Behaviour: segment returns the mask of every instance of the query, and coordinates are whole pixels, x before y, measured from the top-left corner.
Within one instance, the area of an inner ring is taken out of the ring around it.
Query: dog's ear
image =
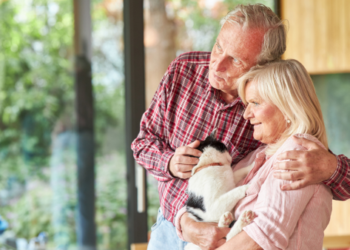
[[[208,137],[210,137],[214,139],[216,138],[217,130],[217,129],[216,127]]]
[[[216,139],[217,129],[215,128],[211,133],[210,135],[206,137],[205,142],[211,142],[216,141]]]

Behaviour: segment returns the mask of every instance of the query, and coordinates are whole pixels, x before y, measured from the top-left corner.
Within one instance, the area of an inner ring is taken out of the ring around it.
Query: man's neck
[[[228,104],[229,104],[235,101],[238,96],[238,92],[236,89],[234,92],[230,93],[226,93],[221,91],[221,98]]]

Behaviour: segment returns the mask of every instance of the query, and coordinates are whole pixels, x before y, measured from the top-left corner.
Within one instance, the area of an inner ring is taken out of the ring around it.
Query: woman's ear
[[[285,120],[287,125],[290,125],[291,123],[291,119],[286,115],[284,115],[284,120]]]

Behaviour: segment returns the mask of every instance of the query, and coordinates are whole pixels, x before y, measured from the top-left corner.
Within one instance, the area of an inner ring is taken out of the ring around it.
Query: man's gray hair
[[[249,28],[255,28],[263,30],[265,32],[264,39],[261,51],[257,59],[257,64],[264,64],[268,62],[274,61],[280,58],[286,49],[286,28],[284,24],[276,14],[268,7],[262,4],[255,4],[241,5],[241,4],[236,6],[234,10],[230,11],[221,21],[221,25],[223,26],[225,22],[236,23],[240,24],[244,29]]]

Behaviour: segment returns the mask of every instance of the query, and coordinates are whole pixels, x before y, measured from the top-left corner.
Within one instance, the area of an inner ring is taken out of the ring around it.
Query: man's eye
[[[236,58],[232,57],[234,58],[232,59],[235,65],[236,63],[237,67],[239,65],[241,65],[241,61]]]
[[[260,104],[256,102],[253,102],[254,107],[255,106],[258,106]]]

